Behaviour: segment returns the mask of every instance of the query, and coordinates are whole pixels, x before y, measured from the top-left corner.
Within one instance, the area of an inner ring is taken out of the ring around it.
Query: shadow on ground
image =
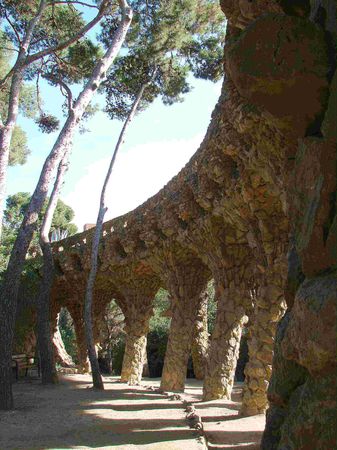
[[[186,425],[185,414],[181,401],[172,401],[150,389],[150,385],[159,386],[159,380],[145,380],[142,387],[130,387],[110,377],[105,379],[105,391],[90,390],[91,382],[89,375],[63,375],[58,386],[42,386],[39,380],[27,379],[14,384],[15,404],[16,410],[0,414],[0,450],[22,449],[27,450],[81,448],[110,448],[124,450],[202,450],[203,446],[197,439],[197,434]],[[201,402],[202,390],[202,381],[188,380],[185,396],[195,401],[198,412],[202,417],[210,448],[219,448],[253,450],[258,448],[262,432],[264,419],[260,417],[250,418],[240,418],[238,414],[240,406],[241,386],[235,386],[231,402],[220,400],[209,402]]]
[[[60,384],[55,387],[41,386],[38,380],[26,380],[15,383],[14,390],[16,410],[0,414],[0,449],[51,449],[80,448],[121,448],[168,449],[178,450],[186,448],[198,450],[202,448],[193,431],[189,429],[185,421],[184,413],[180,402],[173,402],[143,387],[133,387],[107,380],[105,392],[89,389],[89,377],[84,375],[62,376]]]

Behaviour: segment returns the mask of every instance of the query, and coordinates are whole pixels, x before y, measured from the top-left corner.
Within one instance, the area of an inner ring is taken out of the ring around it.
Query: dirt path
[[[206,436],[209,449],[246,450],[258,450],[260,447],[260,443],[265,424],[265,415],[258,415],[250,417],[240,417],[239,413],[241,402],[242,383],[235,383],[232,393],[232,400],[220,400],[205,402],[201,402],[202,393],[199,382],[195,380],[189,380],[189,381],[184,397],[195,406],[196,413],[201,417],[205,436]]]
[[[195,433],[187,425],[183,408],[180,401],[171,401],[143,387],[130,387],[124,384],[117,383],[116,379],[105,378],[105,391],[99,392],[88,389],[90,378],[86,375],[63,376],[59,387],[42,387],[38,380],[20,381],[14,385],[16,411],[0,413],[0,449],[22,449],[26,450],[39,449],[100,448],[156,450],[202,450],[203,446],[197,441]]]
[[[0,413],[0,450],[64,449],[109,448],[124,450],[203,450],[204,446],[197,433],[188,427],[182,402],[178,400],[172,400],[151,390],[150,386],[159,386],[159,380],[144,380],[142,387],[132,387],[117,382],[117,378],[105,377],[105,391],[101,392],[90,390],[90,377],[86,375],[64,375],[58,387],[43,387],[38,380],[22,380],[14,385],[16,411]],[[201,382],[189,380],[184,398],[195,403],[198,412],[202,417],[204,428],[211,448],[241,449],[246,450],[257,449],[264,424],[264,416],[243,419],[238,417],[240,386],[235,389],[233,401],[201,402]]]

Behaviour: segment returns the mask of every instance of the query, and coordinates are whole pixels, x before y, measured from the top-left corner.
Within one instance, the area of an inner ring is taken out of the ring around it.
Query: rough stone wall
[[[258,325],[256,332],[259,337],[264,326],[259,317],[270,315],[271,319],[282,315],[282,291],[287,302],[288,312],[279,325],[268,396],[270,404],[263,444],[264,449],[334,448],[335,397],[333,393],[335,376],[337,222],[336,211],[336,100],[337,93],[336,56],[336,2],[328,0],[306,1],[222,0],[221,5],[228,20],[227,42],[225,49],[225,82],[203,143],[187,165],[156,195],[132,212],[105,223],[100,250],[97,289],[118,290],[120,270],[130,268],[128,278],[164,279],[163,268],[158,265],[155,256],[169,246],[176,260],[185,258],[187,251],[207,266],[223,299],[223,312],[227,309],[235,315],[247,308],[239,287],[247,289],[252,279],[259,280],[276,267],[280,267],[276,293],[272,291],[272,282],[267,281],[268,295],[262,295],[252,315]],[[88,268],[93,230],[88,230],[55,245],[54,249],[59,273],[53,289],[53,302],[67,306],[73,301],[72,286],[82,282],[82,276]],[[250,365],[261,363],[260,353],[251,348]],[[231,338],[221,335],[223,350],[229,349]],[[270,346],[274,339],[272,329],[270,333],[267,362],[270,367]],[[266,389],[270,372],[260,379]],[[247,387],[252,395],[255,391],[248,381]],[[288,270],[284,261],[289,251]],[[233,290],[233,296],[225,295],[229,288]]]

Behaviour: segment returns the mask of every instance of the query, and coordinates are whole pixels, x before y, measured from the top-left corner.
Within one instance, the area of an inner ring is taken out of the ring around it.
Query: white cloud
[[[118,155],[109,185],[107,198],[108,210],[105,217],[105,221],[125,213],[135,208],[157,192],[185,165],[197,149],[203,137],[201,134],[187,140],[176,140],[153,142],[143,145],[136,146]],[[62,199],[75,210],[75,222],[82,231],[84,223],[95,223],[97,217],[99,198],[102,185],[109,163],[109,158],[104,158],[86,167],[86,173],[75,185],[72,191]]]

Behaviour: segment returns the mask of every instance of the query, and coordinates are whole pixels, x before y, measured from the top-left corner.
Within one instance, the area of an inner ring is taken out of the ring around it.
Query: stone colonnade
[[[331,412],[336,403],[331,389],[335,369],[336,241],[336,106],[337,101],[336,48],[336,2],[301,2],[221,0],[220,4],[228,20],[224,63],[226,78],[207,133],[199,149],[186,166],[161,191],[135,210],[105,224],[101,243],[98,288],[105,278],[114,286],[113,294],[126,300],[125,315],[132,318],[128,326],[131,335],[131,322],[140,318],[128,305],[149,302],[139,286],[137,295],[125,291],[124,285],[134,278],[155,278],[170,291],[172,299],[172,325],[162,385],[172,389],[183,389],[187,342],[177,339],[181,330],[193,324],[202,287],[188,281],[197,266],[205,267],[209,278],[214,278],[218,303],[217,324],[210,341],[206,362],[204,395],[207,399],[229,396],[243,317],[248,315],[250,361],[247,365],[242,414],[253,414],[266,410],[266,388],[270,405],[263,447],[269,450],[280,448],[304,448],[309,429],[311,448],[334,448],[332,439],[326,429],[333,429]],[[70,285],[88,264],[92,229],[55,245],[56,264],[59,272],[56,278],[53,301],[67,303],[60,287],[66,278]],[[293,237],[299,277],[294,281],[291,257],[287,262],[289,235]],[[274,348],[275,327],[284,311],[285,293],[287,302],[287,313],[279,324]],[[141,326],[143,336],[149,312],[145,307]],[[180,374],[172,376],[174,364]],[[127,277],[120,273],[130,267]],[[81,332],[81,321],[77,320],[77,329]],[[256,286],[253,296],[251,286]]]

